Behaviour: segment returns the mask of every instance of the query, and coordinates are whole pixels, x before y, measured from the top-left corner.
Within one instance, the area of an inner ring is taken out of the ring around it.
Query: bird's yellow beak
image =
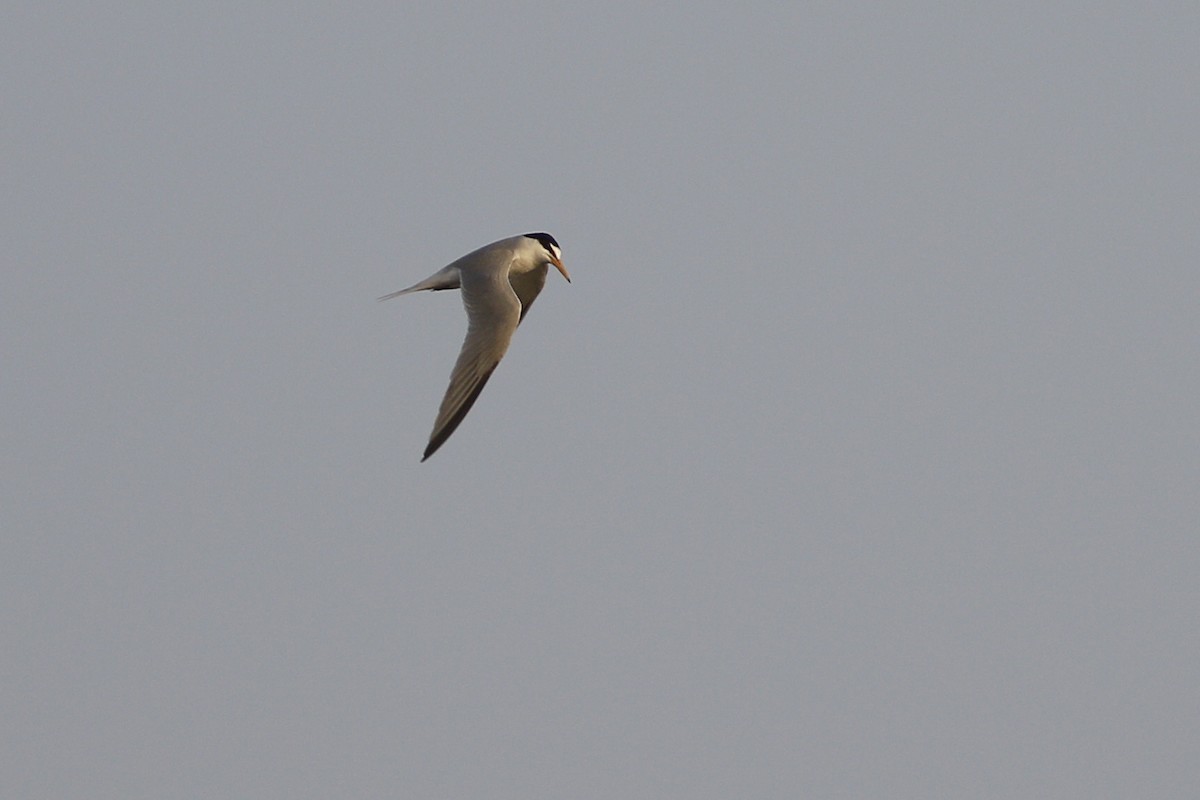
[[[560,258],[556,256],[551,255],[550,261],[558,270],[569,283],[571,279],[567,271]]]

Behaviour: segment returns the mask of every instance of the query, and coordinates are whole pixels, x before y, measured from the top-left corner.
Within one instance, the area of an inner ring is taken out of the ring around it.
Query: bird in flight
[[[467,334],[451,374],[449,386],[441,403],[422,462],[439,449],[464,419],[506,351],[516,329],[545,284],[549,265],[554,265],[569,283],[570,277],[562,262],[558,242],[548,233],[529,233],[500,240],[484,246],[458,259],[427,278],[405,289],[380,297],[380,301],[415,292],[460,289],[468,320]]]

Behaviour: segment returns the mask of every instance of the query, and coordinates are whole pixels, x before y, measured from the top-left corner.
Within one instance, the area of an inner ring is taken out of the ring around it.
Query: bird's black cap
[[[549,251],[552,244],[555,249],[561,250],[561,248],[553,236],[547,233],[541,232],[535,233],[528,233],[524,235],[527,237],[538,241]]]

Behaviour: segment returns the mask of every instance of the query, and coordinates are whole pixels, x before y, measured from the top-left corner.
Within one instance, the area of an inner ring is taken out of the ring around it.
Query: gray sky
[[[399,11],[391,4],[20,4],[0,23],[2,178],[0,540],[2,796],[14,798],[1027,798],[1195,797],[1200,790],[1200,412],[1200,94],[1200,13],[1193,4],[765,4],[736,12],[723,4],[469,5]],[[575,283],[554,276],[465,424],[427,464],[418,463],[466,325],[457,292],[373,302],[483,243],[538,229],[557,236]]]

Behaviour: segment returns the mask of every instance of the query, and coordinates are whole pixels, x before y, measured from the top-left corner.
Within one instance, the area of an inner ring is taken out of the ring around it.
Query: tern
[[[425,461],[442,446],[463,420],[507,350],[512,336],[545,284],[549,266],[553,264],[569,283],[570,277],[561,260],[561,250],[556,240],[548,233],[529,233],[500,240],[484,246],[454,261],[428,278],[402,290],[380,297],[381,301],[420,291],[461,289],[463,302],[468,318],[468,330],[421,461]]]

